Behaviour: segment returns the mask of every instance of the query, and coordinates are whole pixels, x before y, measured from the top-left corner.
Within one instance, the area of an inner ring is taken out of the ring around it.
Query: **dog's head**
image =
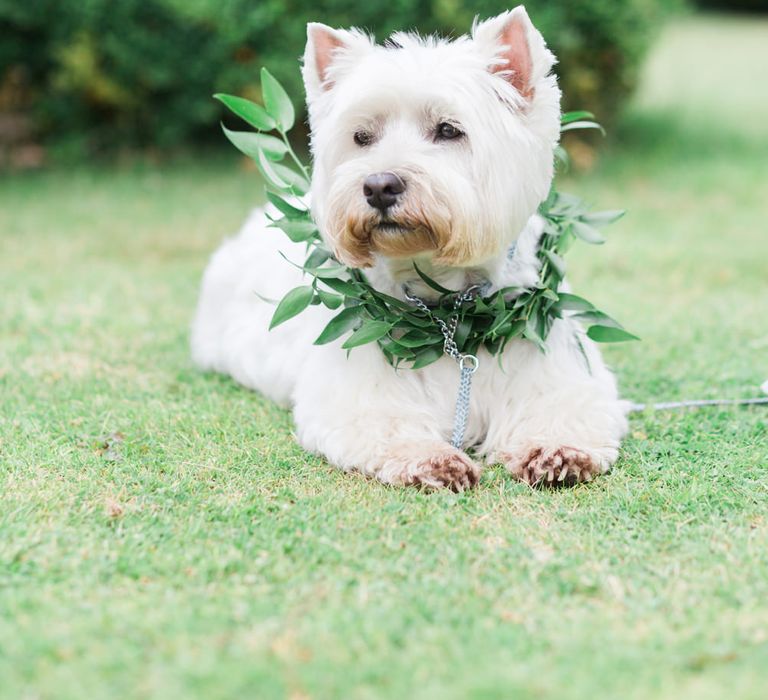
[[[320,24],[310,24],[303,69],[310,119],[314,165],[311,208],[320,229],[339,259],[353,267],[370,267],[378,256],[408,258],[427,253],[438,266],[466,267],[480,264],[503,253],[547,194],[553,171],[553,150],[559,137],[559,89],[551,70],[555,60],[521,6],[474,26],[471,35],[448,41],[397,33],[380,47],[359,30],[335,30]]]

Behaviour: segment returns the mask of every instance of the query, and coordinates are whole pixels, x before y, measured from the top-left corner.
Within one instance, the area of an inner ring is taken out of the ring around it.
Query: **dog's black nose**
[[[370,175],[365,179],[363,186],[363,192],[366,199],[370,206],[380,210],[383,213],[388,208],[395,204],[398,198],[405,190],[406,186],[402,179],[392,172],[384,172]]]

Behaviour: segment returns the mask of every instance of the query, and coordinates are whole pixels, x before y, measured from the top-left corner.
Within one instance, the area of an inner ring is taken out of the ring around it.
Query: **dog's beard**
[[[426,217],[423,212],[414,212],[400,208],[391,215],[382,216],[377,212],[366,212],[357,215],[353,213],[345,218],[338,242],[338,254],[357,260],[366,260],[365,266],[372,264],[374,254],[390,257],[410,257],[427,252],[440,250],[450,238],[450,226],[446,220]]]
[[[346,217],[339,217],[336,226],[331,229],[331,237],[336,257],[350,267],[369,267],[373,265],[375,255],[396,258],[407,258],[426,253],[432,253],[435,264],[453,267],[468,266],[497,253],[498,242],[493,238],[484,237],[476,231],[467,231],[452,224],[449,212],[441,212],[441,216],[418,214],[401,209],[385,218],[373,211],[347,213]]]
[[[328,229],[337,258],[351,267],[370,267],[374,262],[374,254],[395,258],[412,257],[419,254],[433,252],[438,258],[442,251],[450,247],[454,233],[450,209],[433,201],[429,210],[414,205],[415,198],[398,205],[384,215],[377,211],[359,204],[346,208],[341,203],[331,214]]]

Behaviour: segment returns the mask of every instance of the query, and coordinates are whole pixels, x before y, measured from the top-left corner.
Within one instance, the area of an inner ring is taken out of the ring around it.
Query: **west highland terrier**
[[[497,288],[535,285],[540,265],[536,253],[544,224],[536,209],[547,196],[553,175],[554,151],[559,139],[560,93],[552,68],[556,60],[521,6],[473,26],[471,35],[448,41],[397,32],[382,46],[358,30],[338,30],[310,23],[303,66],[313,153],[311,208],[321,235],[338,259],[350,267],[363,268],[369,283],[382,292],[404,299],[406,289],[427,301],[436,295],[415,272],[414,261],[429,276],[449,289],[461,290],[483,281]],[[280,256],[303,261],[304,245],[291,243],[257,209],[236,237],[225,242],[213,257],[205,273],[192,336],[193,356],[199,367],[229,374],[238,382],[292,408],[300,444],[345,470],[358,470],[385,483],[461,490],[477,484],[483,463],[504,465],[513,476],[530,484],[575,484],[607,471],[615,461],[626,426],[626,406],[618,397],[615,379],[575,319],[555,320],[544,353],[527,340],[512,340],[498,358],[480,350],[464,443],[473,455],[449,444],[457,389],[457,364],[447,356],[421,370],[393,369],[375,343],[354,349],[348,356],[338,342],[317,346],[313,342],[335,311],[313,305],[299,318],[268,331],[274,307],[262,299],[279,298],[302,282],[301,273]]]

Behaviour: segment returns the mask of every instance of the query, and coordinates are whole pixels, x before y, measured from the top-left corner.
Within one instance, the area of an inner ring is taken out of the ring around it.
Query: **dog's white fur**
[[[471,36],[448,41],[396,33],[391,46],[376,46],[366,34],[310,24],[303,69],[310,119],[313,158],[312,213],[323,236],[342,262],[364,268],[372,285],[402,298],[404,284],[425,297],[431,293],[414,274],[413,260],[448,288],[460,289],[483,278],[499,286],[535,284],[538,274],[536,247],[543,225],[535,210],[548,192],[553,173],[553,150],[559,138],[559,90],[551,70],[555,60],[522,6],[474,26]],[[317,305],[272,331],[267,330],[274,307],[261,298],[277,299],[304,282],[299,271],[282,260],[280,251],[300,264],[305,250],[268,225],[263,210],[255,210],[238,236],[223,243],[206,269],[192,336],[193,357],[200,367],[222,372],[293,410],[299,443],[346,470],[357,469],[386,483],[460,489],[476,483],[479,465],[447,442],[452,427],[458,375],[455,362],[446,357],[422,370],[393,370],[374,343],[346,353],[337,342],[318,347],[312,343],[334,312]],[[554,323],[544,354],[528,341],[512,341],[499,359],[482,352],[474,380],[466,444],[474,446],[478,460],[504,463],[515,475],[530,482],[562,479],[573,482],[607,470],[614,463],[626,425],[626,405],[618,399],[614,378],[576,321],[565,319]],[[390,215],[403,230],[378,230],[379,212],[367,204],[361,184],[370,173],[396,172],[408,186]],[[449,121],[466,135],[451,141],[435,140],[435,124]],[[352,136],[363,130],[373,142],[358,146]],[[517,241],[516,255],[509,262],[505,251]]]

